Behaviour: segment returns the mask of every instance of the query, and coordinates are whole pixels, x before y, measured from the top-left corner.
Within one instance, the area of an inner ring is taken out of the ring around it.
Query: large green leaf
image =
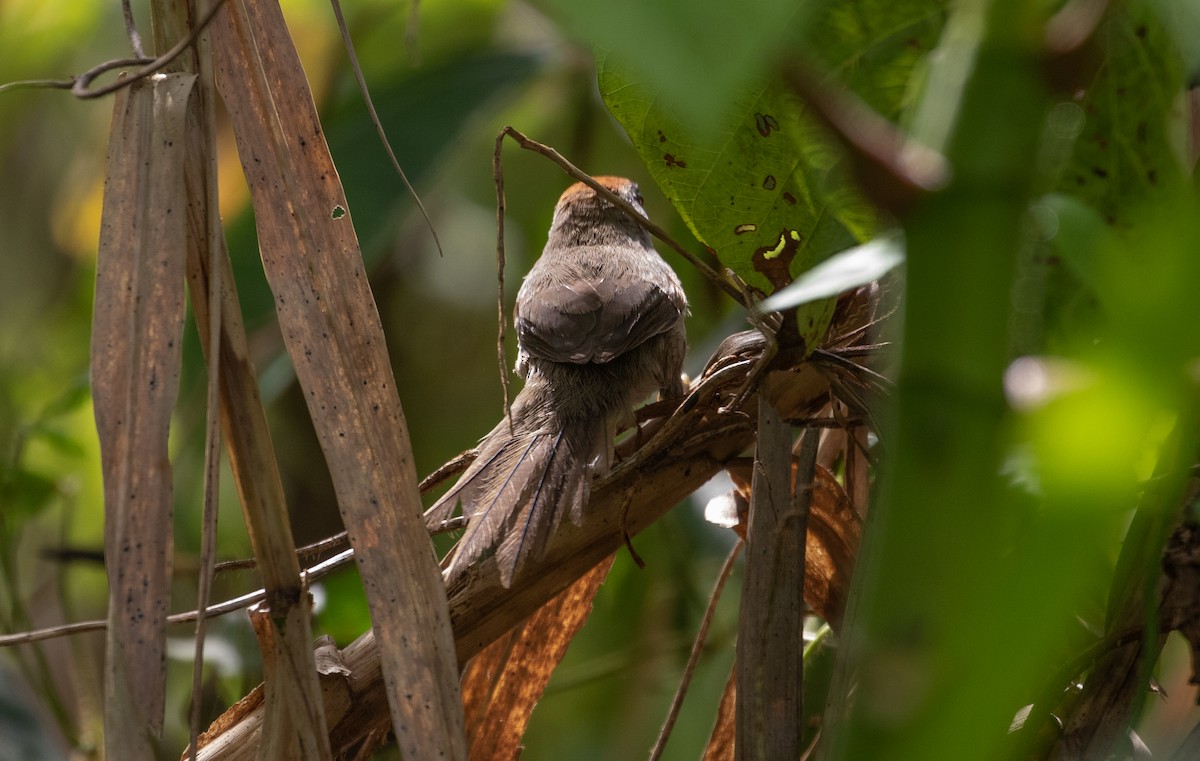
[[[651,174],[700,241],[713,250],[721,262],[757,289],[769,294],[836,251],[871,237],[878,227],[878,216],[854,191],[841,167],[841,156],[794,95],[775,77],[761,78],[739,91],[720,112],[718,129],[698,128],[673,107],[679,94],[662,92],[652,74],[632,68],[623,57],[600,55],[600,90],[609,108],[628,133]],[[943,2],[880,3],[875,0],[805,3],[789,35],[794,49],[802,50],[886,116],[893,119],[901,111],[913,67],[934,44],[943,19]]]
[[[715,136],[707,139],[664,107],[654,91],[631,72],[603,59],[600,68],[600,86],[610,110],[625,127],[653,177],[700,241],[715,251],[720,261],[757,289],[771,293],[828,254],[854,243],[853,230],[863,237],[871,230],[870,212],[849,200],[844,183],[834,185],[826,181],[838,160],[809,121],[802,117],[800,105],[774,80],[739,98]],[[835,196],[843,205],[832,205]]]
[[[1104,325],[1100,317],[1112,309],[1100,293],[1101,279],[1097,269],[1104,252],[1116,250],[1117,243],[1099,241],[1115,232],[1124,237],[1145,237],[1135,227],[1148,204],[1164,205],[1186,174],[1179,159],[1176,100],[1183,87],[1183,59],[1171,34],[1171,17],[1160,18],[1153,12],[1173,4],[1169,0],[1123,3],[1112,8],[1100,29],[1088,79],[1053,108],[1047,123],[1045,156],[1056,160],[1048,185],[1054,189],[1035,210],[1043,218],[1043,234],[1017,288],[1018,317],[1016,346],[1023,352],[1076,351],[1097,341]]]
[[[877,112],[896,121],[916,94],[914,73],[924,57],[937,43],[945,22],[947,0],[853,0],[849,2],[824,1],[810,3],[814,8],[801,32],[797,47],[825,68],[838,81],[852,90]]]
[[[1072,96],[1085,117],[1072,154],[1060,182],[1060,189],[1095,207],[1107,222],[1122,227],[1128,226],[1130,213],[1135,207],[1130,201],[1168,186],[1181,177],[1181,164],[1172,145],[1173,108],[1183,84],[1182,59],[1165,25],[1157,18],[1150,2],[1123,3],[1113,7],[1098,36],[1103,57],[1092,81]]]
[[[549,11],[568,32],[609,53],[612,61],[639,73],[636,78],[660,95],[671,111],[700,131],[711,133],[721,123],[734,94],[764,73],[786,43],[789,31],[815,4],[796,0],[758,0],[750,5],[722,0],[609,0],[603,3],[574,0],[543,0]]]

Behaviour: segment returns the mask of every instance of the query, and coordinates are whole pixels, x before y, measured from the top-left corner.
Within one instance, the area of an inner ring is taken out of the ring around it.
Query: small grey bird
[[[446,520],[458,503],[469,522],[450,562],[451,575],[494,553],[503,584],[507,587],[529,559],[540,557],[565,517],[581,525],[593,477],[608,472],[612,459],[614,435],[622,421],[631,419],[633,406],[658,389],[666,399],[683,396],[682,365],[686,349],[684,321],[688,305],[678,277],[653,248],[648,234],[635,220],[581,182],[569,187],[558,200],[545,248],[518,292],[514,317],[519,349],[516,370],[526,382],[512,404],[512,428],[505,418],[480,442],[477,458],[456,483],[428,512],[434,520]],[[644,213],[638,185],[628,179],[597,176],[596,180]]]

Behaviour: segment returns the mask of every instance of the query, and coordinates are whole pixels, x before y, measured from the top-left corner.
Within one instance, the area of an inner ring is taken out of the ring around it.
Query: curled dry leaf
[[[724,690],[710,737],[702,757],[702,761],[733,761],[735,745],[736,683],[736,664],[734,664]]]
[[[517,759],[522,748],[521,742],[532,711],[575,635],[581,629],[592,609],[593,600],[608,572],[615,556],[609,556],[565,591],[544,605],[524,623],[495,641],[470,661],[462,678],[464,708],[471,759],[490,760]]]

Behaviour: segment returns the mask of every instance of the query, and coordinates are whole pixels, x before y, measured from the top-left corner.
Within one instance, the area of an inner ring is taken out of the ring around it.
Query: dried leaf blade
[[[215,25],[218,87],[230,113],[242,163],[250,185],[265,272],[276,300],[277,315],[331,473],[345,525],[355,549],[376,632],[382,643],[382,669],[398,745],[407,758],[466,758],[457,666],[445,591],[432,547],[420,517],[420,501],[409,439],[374,298],[368,285],[348,205],[326,143],[308,85],[277,4],[245,2],[234,3]]]
[[[522,747],[521,741],[532,712],[571,641],[582,627],[591,611],[593,600],[608,572],[615,556],[610,556],[556,597],[544,605],[524,624],[493,643],[470,662],[463,677],[463,692],[467,715],[471,759],[517,759]]]
[[[105,745],[109,758],[153,759],[155,739],[162,731],[165,696],[165,630],[170,598],[172,486],[167,436],[178,389],[184,309],[184,261],[186,250],[186,205],[182,171],[186,111],[195,75],[177,74],[151,77],[122,90],[116,98],[108,152],[98,261],[91,349],[91,367],[96,426],[100,438],[105,500],[105,544],[110,586],[105,664]]]

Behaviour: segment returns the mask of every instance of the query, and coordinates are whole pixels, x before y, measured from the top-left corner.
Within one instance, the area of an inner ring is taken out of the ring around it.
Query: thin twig
[[[72,78],[71,91],[74,96],[81,99],[88,99],[98,97],[129,86],[162,67],[155,65],[160,59],[152,58],[121,58],[103,62]],[[134,76],[122,76],[118,80],[103,88],[93,91],[87,89],[93,80],[101,75],[113,70],[129,68],[135,66],[143,66]],[[153,66],[153,72],[149,69]]]
[[[736,393],[730,404],[720,410],[722,412],[740,409],[753,392],[756,391],[771,364],[779,354],[779,347],[775,335],[760,327],[760,331],[766,340],[763,351],[746,377],[741,387]]]
[[[732,572],[736,559],[744,543],[739,539],[730,552],[719,572],[694,641],[681,679],[662,727],[649,756],[649,761],[658,761],[665,749],[666,743],[675,724],[688,689],[704,647],[710,625],[725,584]]]
[[[461,453],[435,470],[421,481],[418,486],[419,493],[424,494],[444,481],[465,471],[478,456],[478,449],[472,448]]]
[[[216,0],[213,5],[190,33],[164,54],[152,59],[122,59],[105,62],[74,78],[71,90],[73,95],[81,99],[93,99],[119,90],[166,67],[185,50],[190,47],[211,22],[226,0]],[[106,86],[92,90],[88,87],[96,77],[111,70],[145,64],[140,70]]]
[[[201,693],[203,681],[204,647],[206,635],[206,618],[203,613],[209,605],[215,568],[220,474],[220,458],[221,436],[219,423],[221,335],[221,269],[217,258],[222,251],[211,239],[209,250],[209,350],[206,421],[205,468],[199,583],[196,608],[200,612],[195,625],[195,653],[193,664],[192,697],[189,750],[191,760],[196,761],[201,717]]]
[[[297,548],[296,553],[298,558],[303,562],[308,562],[317,556],[334,549],[345,548],[349,543],[348,532],[344,531],[310,544]],[[252,558],[224,561],[216,565],[215,572],[220,573],[241,570],[252,570],[257,567],[257,560]],[[454,516],[427,530],[430,536],[435,536],[464,528],[466,524],[466,518],[462,516]]]
[[[379,138],[395,170],[418,207],[434,240],[439,256],[443,255],[443,250],[432,220],[423,203],[401,167],[386,135],[374,105],[340,6],[339,0],[330,0],[350,63],[370,118],[375,127]]]
[[[538,153],[550,159],[560,166],[568,175],[592,188],[597,194],[619,208],[635,220],[650,233],[682,256],[714,284],[743,306],[749,310],[751,306],[742,292],[727,278],[718,273],[714,268],[678,243],[661,228],[635,209],[630,203],[596,181],[573,164],[554,149],[529,138],[510,126],[506,126],[501,131],[499,141],[504,136],[510,137],[524,149]]]
[[[4,647],[31,643],[59,637],[107,630],[107,620],[91,620],[0,636],[0,647]],[[265,598],[265,590],[259,589],[254,592],[209,606],[205,611],[205,616],[214,617],[240,610]],[[197,618],[197,610],[167,616],[167,622],[172,624],[192,622]]]
[[[221,339],[223,328],[222,296],[225,286],[222,277],[222,258],[225,253],[217,195],[217,173],[215,151],[215,109],[211,97],[205,97],[202,102],[205,109],[201,116],[205,130],[202,172],[205,180],[196,200],[202,200],[208,226],[207,247],[208,258],[209,358],[206,418],[205,489],[202,528],[200,581],[197,599],[197,610],[205,611],[210,603],[216,556],[221,439],[220,416],[220,401]],[[203,655],[206,632],[206,617],[201,613],[196,622],[191,713],[189,723],[189,754],[191,761],[197,760],[202,704]],[[209,95],[216,93],[212,55],[211,40],[197,38],[195,56],[199,88]],[[199,6],[193,3],[186,14],[190,20]]]
[[[854,362],[847,358],[845,353],[837,351],[830,351],[822,349],[815,349],[812,353],[813,359],[822,360],[829,364],[846,370],[854,374],[860,374],[873,383],[881,390],[889,390],[894,386],[894,382],[885,376],[863,365]]]
[[[620,513],[619,523],[623,540],[626,548],[635,564],[639,569],[643,570],[647,567],[644,560],[636,550],[633,545],[627,522],[629,510],[632,503],[633,496],[636,490],[637,480],[635,476],[634,482],[626,491]]]
[[[59,637],[106,630],[107,620],[91,620],[0,636],[0,647],[27,644]],[[205,607],[204,615],[210,618],[241,610],[266,598],[265,590],[259,589],[253,592]],[[324,577],[337,568],[353,560],[353,549],[348,549],[301,572],[302,582],[307,585]],[[431,536],[465,527],[467,521],[460,516],[447,520],[430,530]],[[168,616],[167,622],[171,624],[194,622],[199,615],[197,609]],[[345,532],[334,537],[308,547],[339,540],[345,537]],[[255,561],[235,561],[241,567],[253,567]]]
[[[881,342],[872,344],[859,344],[842,347],[835,347],[824,349],[828,352],[846,358],[869,356],[880,352],[891,347],[892,342]]]
[[[107,620],[93,620],[8,635],[0,636],[0,647],[29,643],[67,635],[106,630]],[[207,607],[204,611],[204,617],[215,617],[241,610],[266,599],[266,592],[263,588]],[[349,562],[353,557],[353,550],[348,550],[300,573],[302,581],[306,585],[327,575],[337,568]],[[200,611],[190,611],[169,615],[166,621],[170,624],[189,623],[197,620]]]
[[[756,391],[762,380],[779,353],[778,335],[784,324],[785,319],[794,319],[780,312],[762,313],[757,307],[748,310],[747,318],[751,324],[764,338],[764,347],[752,370],[747,376],[743,384],[735,394],[733,400],[725,409],[734,410],[741,408],[752,393]]]
[[[864,324],[846,333],[830,339],[827,343],[827,347],[842,346],[851,343],[875,328],[882,325],[898,312],[898,307],[893,307],[881,316],[876,317]],[[884,346],[891,344],[880,344]]]
[[[132,11],[130,0],[122,0],[122,7],[125,26],[127,35],[129,39],[135,57],[143,59],[146,57],[140,35],[137,30]]]
[[[649,459],[664,449],[685,431],[692,417],[691,412],[697,408],[700,399],[708,393],[726,384],[730,377],[736,377],[756,360],[747,359],[731,363],[700,379],[679,404],[676,410],[645,444],[641,446],[630,456],[623,460],[604,478],[605,482],[621,477],[626,473],[638,469]]]
[[[22,80],[5,83],[0,86],[0,94],[10,90],[29,89],[57,89],[70,90],[75,81],[73,77],[68,79],[44,79]]]
[[[226,0],[215,0],[214,4],[191,32],[163,55],[151,59],[140,54],[134,58],[113,59],[99,64],[80,75],[65,79],[41,79],[16,81],[0,85],[0,93],[20,89],[69,89],[75,97],[86,100],[101,97],[126,87],[166,67],[185,50],[190,47],[213,19]],[[106,86],[92,90],[88,87],[97,77],[112,70],[129,68],[135,66],[142,66],[137,71]]]
[[[302,561],[307,561],[329,550],[348,546],[348,532],[343,531],[332,536],[304,546],[297,548],[296,553],[298,558]],[[216,573],[223,573],[241,570],[251,570],[257,567],[257,561],[253,558],[223,561],[215,566]]]
[[[504,285],[505,255],[504,232],[506,207],[502,166],[502,150],[505,133],[503,130],[496,139],[493,157],[493,174],[497,198],[497,233],[496,258],[498,291],[497,298],[498,328],[497,349],[505,415],[509,423],[510,435],[515,435],[510,403],[509,377],[504,347],[506,327]]]

